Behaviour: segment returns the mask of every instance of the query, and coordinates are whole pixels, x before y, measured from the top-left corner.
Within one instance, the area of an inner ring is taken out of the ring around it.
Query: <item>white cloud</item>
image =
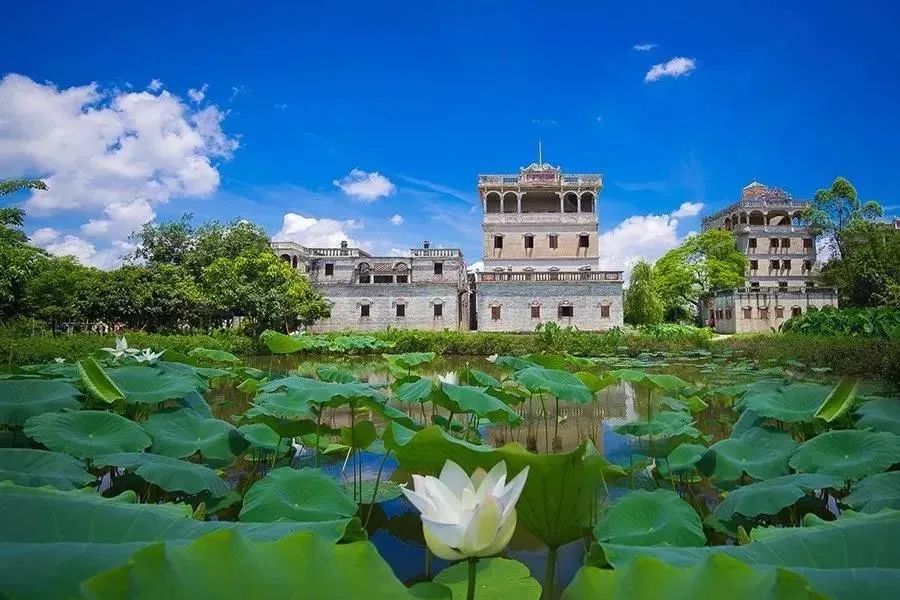
[[[676,57],[665,63],[660,63],[652,66],[645,76],[645,82],[654,82],[664,77],[670,77],[677,78],[688,74],[696,68],[696,63],[694,58]]]
[[[29,237],[32,244],[39,247],[43,247],[48,244],[59,238],[61,234],[58,230],[50,227],[46,227],[35,230]]]
[[[198,103],[202,102],[205,98],[208,88],[208,84],[204,83],[199,89],[193,88],[189,89],[187,93],[189,97],[193,102]]]
[[[484,272],[484,261],[477,261],[467,266],[467,271],[472,273],[477,272]]]
[[[394,257],[407,257],[410,255],[410,251],[407,249],[402,249],[393,247],[388,251],[388,255]]]
[[[276,241],[292,241],[308,247],[338,247],[342,241],[347,241],[350,246],[360,246],[359,242],[353,239],[348,232],[352,230],[361,228],[361,224],[353,220],[343,221],[325,218],[319,219],[294,213],[286,213],[283,218],[282,228],[272,237]]]
[[[135,246],[128,242],[120,240],[112,242],[108,247],[99,249],[91,242],[81,237],[74,235],[65,234],[53,228],[46,227],[38,229],[29,237],[33,244],[44,249],[50,254],[58,256],[72,256],[85,265],[106,269],[114,268],[120,264],[122,257],[133,251]]]
[[[608,270],[621,270],[630,271],[631,267],[640,259],[655,260],[682,241],[677,234],[678,220],[670,215],[650,215],[638,215],[627,218],[612,230],[601,234],[598,243],[600,251],[600,268]]]
[[[402,225],[405,221],[403,217],[398,214],[394,214],[390,219],[390,221],[393,225],[398,226]]]
[[[700,202],[684,202],[672,213],[672,217],[681,218],[697,216],[701,212],[704,207],[704,203]]]
[[[649,51],[659,46],[658,44],[652,43],[644,43],[642,44],[634,44],[633,49],[637,51],[644,52]]]
[[[159,79],[153,78],[146,88],[153,92],[158,92],[164,87],[164,83]]]
[[[94,248],[93,255],[80,238],[56,240],[93,264],[106,261],[108,253],[120,254],[115,244],[126,239],[133,230],[155,216],[155,207],[176,198],[208,196],[219,187],[220,174],[213,160],[230,158],[238,146],[237,140],[226,135],[222,128],[224,113],[214,106],[194,110],[182,99],[163,90],[161,81],[153,80],[148,88],[159,93],[114,91],[106,93],[95,84],[60,89],[52,84],[42,84],[20,75],[10,74],[0,80],[0,174],[36,176],[45,180],[50,190],[32,192],[23,206],[29,215],[49,216],[75,212],[87,216],[80,235],[107,239],[108,248]]]
[[[348,175],[339,180],[334,180],[333,184],[342,190],[346,195],[363,202],[374,202],[379,198],[388,196],[396,192],[396,187],[389,179],[377,172],[366,172],[357,168],[353,168]]]

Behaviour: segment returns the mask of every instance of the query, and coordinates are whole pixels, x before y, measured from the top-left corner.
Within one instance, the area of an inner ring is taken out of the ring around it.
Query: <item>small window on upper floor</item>
[[[770,260],[770,270],[778,270],[780,266],[780,261],[776,259],[777,260]]]
[[[791,239],[789,238],[781,238],[781,244],[780,244],[782,248],[790,248],[791,244]]]
[[[606,304],[602,304],[600,307],[601,318],[609,318],[610,316],[610,305]]]
[[[534,247],[534,236],[532,235],[525,235],[524,238],[524,248],[527,249],[533,249]]]
[[[750,271],[754,271],[758,270],[758,260],[751,260],[749,264],[750,264]]]
[[[757,248],[757,239],[755,238],[749,238],[748,241],[748,247],[751,248]]]
[[[723,317],[727,320],[731,320],[732,318],[732,311],[730,308],[726,308],[725,311],[725,317]]]
[[[438,276],[443,275],[443,263],[441,262],[435,262],[433,266],[433,274]]]
[[[541,315],[541,307],[538,305],[532,305],[531,308],[531,318],[535,319],[539,319]]]
[[[434,304],[433,307],[433,313],[434,317],[442,317],[443,313],[443,305],[441,304]]]
[[[578,248],[588,248],[590,243],[590,238],[588,234],[579,234],[578,241]]]
[[[404,274],[405,275],[396,275],[396,283],[408,283],[408,275]]]
[[[750,308],[744,308],[742,312],[743,312],[743,319],[752,319],[752,309]]]
[[[775,317],[778,318],[783,318],[784,316],[784,308],[782,307],[776,307],[775,310]]]
[[[360,306],[360,316],[361,318],[365,318],[370,316],[370,305],[366,304],[364,304]]]
[[[332,263],[325,263],[324,268],[324,272],[325,276],[333,276],[334,274],[334,264]]]
[[[396,317],[405,317],[406,311],[405,312],[406,305],[404,304],[397,304],[396,307]]]
[[[788,282],[786,281],[779,281],[778,283],[779,289],[787,289],[788,287]]]
[[[497,235],[496,234],[493,238],[493,245],[494,249],[502,249],[503,247],[503,236]]]
[[[492,320],[500,320],[501,316],[501,307],[499,306],[492,306],[491,309],[491,316]]]
[[[762,319],[768,319],[768,308],[760,307],[759,309],[758,307],[759,318]]]
[[[574,316],[574,307],[570,305],[559,306],[558,313],[559,318],[570,318]]]
[[[783,260],[782,263],[782,269],[790,271],[791,267],[791,261],[789,260]]]
[[[810,238],[804,238],[803,241],[803,248],[805,249],[809,249],[813,248],[813,240]]]
[[[552,249],[558,249],[558,235],[556,234],[550,234],[548,237],[549,248]]]
[[[802,315],[802,308],[798,306],[794,306],[793,308],[792,306],[791,313],[792,317],[797,317],[801,315]]]
[[[750,282],[750,288],[753,289],[757,289],[760,287],[760,283],[757,281],[754,281]]]
[[[770,238],[770,247],[773,248],[777,248],[779,244],[779,242],[778,238]]]

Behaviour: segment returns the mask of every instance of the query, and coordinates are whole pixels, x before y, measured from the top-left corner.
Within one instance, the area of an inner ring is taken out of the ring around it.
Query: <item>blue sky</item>
[[[406,249],[426,238],[439,245],[462,247],[469,262],[480,259],[480,224],[475,191],[477,173],[512,172],[536,159],[537,138],[544,139],[544,159],[570,172],[602,172],[606,182],[599,202],[604,266],[623,267],[639,256],[656,257],[700,224],[688,209],[671,216],[685,201],[714,208],[730,201],[754,178],[804,198],[839,175],[850,178],[864,198],[876,199],[900,214],[894,176],[900,161],[900,49],[900,2],[596,2],[320,3],[154,2],[137,6],[100,2],[16,3],[5,10],[9,26],[0,42],[0,76],[12,73],[0,85],[0,177],[47,175],[57,184],[43,200],[22,195],[5,202],[24,203],[36,243],[107,267],[127,246],[127,231],[144,217],[173,218],[188,210],[200,219],[246,217],[301,241],[348,237],[380,253]],[[361,198],[338,187],[356,168],[371,198]],[[648,82],[653,65],[668,65],[668,74]]]

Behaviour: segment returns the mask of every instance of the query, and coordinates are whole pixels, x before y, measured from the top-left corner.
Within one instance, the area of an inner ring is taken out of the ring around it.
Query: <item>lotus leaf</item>
[[[94,358],[88,357],[77,364],[78,371],[82,384],[91,396],[109,404],[124,399],[124,393],[109,376],[103,368]]]
[[[857,420],[856,427],[860,429],[870,429],[900,435],[900,399],[892,398],[877,398],[862,403],[856,410]]]
[[[161,455],[135,452],[103,455],[95,457],[95,465],[100,465],[120,467],[133,472],[138,476],[168,492],[181,492],[192,494],[207,492],[213,497],[222,497],[230,491],[230,487],[212,470],[207,466]]]
[[[515,425],[521,422],[521,416],[497,398],[486,393],[484,388],[468,386],[462,386],[446,383],[442,383],[440,387],[440,399],[438,403],[448,408],[455,413],[473,413],[480,417],[486,418],[493,422],[504,422]]]
[[[582,567],[563,594],[563,600],[596,600],[602,598],[614,598],[618,600],[683,600],[728,598],[732,600],[776,600],[825,599],[810,589],[809,583],[801,576],[782,569],[753,567],[725,555],[713,555],[691,566],[675,567],[653,557],[639,557],[622,567],[612,570],[589,566]]]
[[[805,442],[796,452],[790,461],[790,466],[799,472],[818,473],[838,476],[847,479],[857,479],[887,470],[895,463],[900,462],[900,436],[890,433],[853,430],[832,430],[819,435]]]
[[[162,365],[163,366],[128,366],[110,369],[106,370],[107,375],[124,394],[126,403],[156,404],[172,399],[178,399],[194,392],[203,392],[206,388],[205,383],[191,370],[181,370],[175,367]],[[168,363],[168,365],[175,365],[179,363]]]
[[[245,495],[240,520],[246,522],[271,522],[281,520],[306,522],[330,521],[352,517],[357,511],[357,505],[337,482],[321,471],[309,468],[297,470],[283,466],[272,471],[265,477],[251,486]]]
[[[574,375],[588,388],[592,395],[608,387],[616,384],[617,380],[612,374],[608,373],[602,376],[598,376],[590,372],[579,372]]]
[[[501,387],[501,382],[491,375],[483,371],[477,369],[471,368],[467,366],[460,374],[460,382],[465,384],[492,388],[497,388]]]
[[[706,542],[700,518],[691,506],[686,503],[674,492],[664,489],[652,491],[638,490],[630,492],[615,503],[594,527],[594,535],[597,541],[639,546],[668,545],[673,546],[704,546]]]
[[[376,479],[366,479],[358,482],[360,497],[365,504],[372,503],[374,493],[374,503],[379,503],[393,500],[402,496],[402,486],[394,481],[386,480],[379,481],[376,489]],[[344,484],[345,493],[351,498],[353,494],[353,484],[351,482]]]
[[[514,375],[516,380],[532,393],[547,393],[554,396],[560,400],[582,403],[590,403],[593,399],[593,394],[579,378],[570,372],[533,366],[517,371]]]
[[[81,458],[90,458],[103,454],[140,451],[150,445],[151,439],[137,424],[116,414],[103,411],[87,411],[47,413],[30,418],[25,424],[25,434],[55,452],[63,452]]]
[[[283,390],[287,392],[294,401],[301,403],[312,403],[329,406],[337,406],[355,401],[367,399],[383,402],[387,399],[374,387],[368,384],[360,383],[334,383],[294,376],[290,376],[265,383],[259,387],[261,392],[277,392]]]
[[[233,354],[220,350],[201,348],[195,348],[188,352],[189,357],[201,360],[208,363],[231,364],[235,364],[240,362],[239,358]]]
[[[788,474],[788,462],[791,455],[799,445],[789,434],[765,428],[757,427],[749,430],[740,437],[724,439],[712,445],[698,464],[700,471],[718,481],[723,482],[736,481],[745,473],[755,479],[764,480]]]
[[[47,364],[31,365],[25,365],[19,368],[24,373],[39,375],[41,378],[62,379],[73,381],[79,378],[79,374],[76,363],[48,363]]]
[[[316,374],[319,380],[331,383],[359,383],[357,379],[348,371],[335,366],[324,366],[316,369]]]
[[[654,415],[651,421],[634,421],[613,427],[616,433],[637,436],[674,436],[685,434],[700,437],[702,433],[693,426],[694,421],[689,413],[678,411],[663,411]]]
[[[507,463],[510,479],[527,465],[530,469],[528,479],[516,508],[519,522],[547,545],[556,547],[581,537],[590,520],[598,489],[603,481],[609,483],[623,476],[625,472],[601,456],[588,441],[583,441],[576,449],[566,453],[552,454],[533,454],[517,443],[510,443],[499,448],[477,445],[454,438],[438,427],[432,426],[416,432],[391,422],[384,432],[385,446],[394,452],[402,468],[409,472],[437,475],[447,459],[457,463],[470,473],[478,467],[488,469],[501,460]]]
[[[696,463],[700,460],[707,451],[707,447],[699,444],[689,443],[683,443],[678,446],[667,456],[665,464],[672,472],[676,472],[686,471],[693,468]]]
[[[346,448],[351,448],[359,450],[365,449],[372,445],[377,439],[378,435],[374,424],[368,420],[361,420],[354,423],[353,427],[342,427],[340,435],[342,444]]]
[[[868,476],[860,481],[855,485],[851,494],[841,501],[856,510],[866,513],[876,513],[886,508],[895,509],[900,509],[900,471],[892,471]]]
[[[291,336],[270,330],[264,330],[260,336],[260,339],[273,354],[289,354],[297,352],[307,348],[307,340],[300,336]]]
[[[857,379],[853,378],[845,377],[834,388],[815,413],[815,417],[830,423],[836,420],[848,412],[856,398]]]
[[[82,462],[66,454],[46,451],[21,448],[0,448],[0,481],[11,481],[17,485],[34,487],[49,486],[63,490],[77,489],[95,481],[95,477],[86,471]]]
[[[499,356],[492,361],[498,366],[506,368],[515,372],[528,368],[538,366],[534,363],[519,357],[513,356]]]
[[[284,452],[290,444],[290,440],[282,437],[280,434],[264,423],[251,423],[242,425],[237,429],[245,439],[249,442],[252,447],[266,451],[277,452]]]
[[[745,433],[751,429],[756,428],[762,424],[765,420],[765,419],[750,409],[745,409],[740,415],[738,419],[733,426],[730,437],[735,438],[741,437]]]
[[[728,555],[761,570],[779,567],[795,572],[808,580],[816,592],[840,600],[857,600],[861,598],[892,598],[900,582],[900,554],[896,549],[896,540],[900,533],[900,511],[887,511],[874,515],[862,515],[852,518],[845,517],[819,526],[796,528],[772,528],[778,534],[739,546],[718,546],[697,548],[639,547],[603,543],[605,557],[617,572],[629,564],[650,556],[675,566],[689,566],[703,561],[711,555]]]
[[[832,387],[813,383],[796,383],[774,386],[770,382],[764,381],[753,384],[741,400],[742,406],[761,416],[772,418],[785,422],[811,422],[819,408],[831,394]]]
[[[169,409],[152,414],[144,425],[144,429],[149,433],[152,439],[152,452],[176,458],[187,457],[199,452],[203,458],[219,460],[230,459],[246,450],[249,444],[235,427],[227,422],[212,418],[206,418],[190,409]]]
[[[569,366],[570,362],[567,357],[557,354],[543,354],[531,353],[533,354],[522,355],[522,359],[544,368],[559,370],[566,370]]]
[[[312,407],[309,397],[292,390],[275,392],[263,392],[254,397],[253,404],[259,414],[272,416],[281,419],[291,420],[316,419],[316,408]],[[257,415],[248,411],[247,416],[252,418]]]
[[[408,403],[430,401],[435,393],[434,379],[416,376],[408,378],[404,378],[403,382],[398,385],[394,393],[393,398],[398,401]]]
[[[737,515],[751,518],[761,515],[775,515],[783,509],[794,504],[808,493],[827,488],[838,489],[843,488],[844,482],[841,478],[828,475],[812,474],[790,474],[740,487],[728,493],[723,502],[716,508],[715,515],[719,520],[725,522],[730,521]]]
[[[411,352],[400,354],[384,354],[383,357],[388,363],[396,366],[404,370],[409,371],[414,369],[422,365],[427,364],[433,361],[435,357],[435,352]]]
[[[476,580],[475,597],[479,600],[504,600],[512,598],[519,600],[536,600],[541,597],[541,585],[532,577],[528,567],[518,561],[500,558],[479,559],[476,569]],[[434,577],[434,582],[443,585],[451,591],[453,600],[465,600],[467,592],[468,578],[468,565],[464,560],[446,568]]]
[[[78,400],[81,394],[74,386],[66,382],[54,380],[27,379],[29,380],[0,380],[0,424],[7,425],[22,425],[31,417],[45,413],[69,409],[79,409],[81,405]]]
[[[212,418],[213,414],[211,408],[202,395],[196,392],[192,392],[179,399],[178,398],[177,403],[179,406],[193,410],[202,416],[208,418]]]
[[[246,539],[237,532],[225,531],[211,534],[186,545],[158,544],[142,549],[134,555],[128,564],[96,576],[85,582],[83,589],[86,597],[95,600],[168,598],[174,600],[204,598],[280,598],[305,597],[325,600],[359,598],[390,600],[419,597],[416,588],[406,588],[370,542],[334,545],[308,533],[298,533],[273,542],[257,542]],[[436,584],[425,584],[432,594]]]

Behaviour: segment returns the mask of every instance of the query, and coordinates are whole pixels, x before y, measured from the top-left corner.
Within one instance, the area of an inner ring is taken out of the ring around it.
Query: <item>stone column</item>
[[[522,196],[521,192],[516,194],[517,198],[517,213],[521,213],[522,211]]]
[[[582,209],[581,204],[581,194],[577,195],[577,212],[580,213],[581,213]]]
[[[556,192],[560,202],[560,213],[564,213],[564,202],[563,197],[564,199],[564,194],[561,192]]]

